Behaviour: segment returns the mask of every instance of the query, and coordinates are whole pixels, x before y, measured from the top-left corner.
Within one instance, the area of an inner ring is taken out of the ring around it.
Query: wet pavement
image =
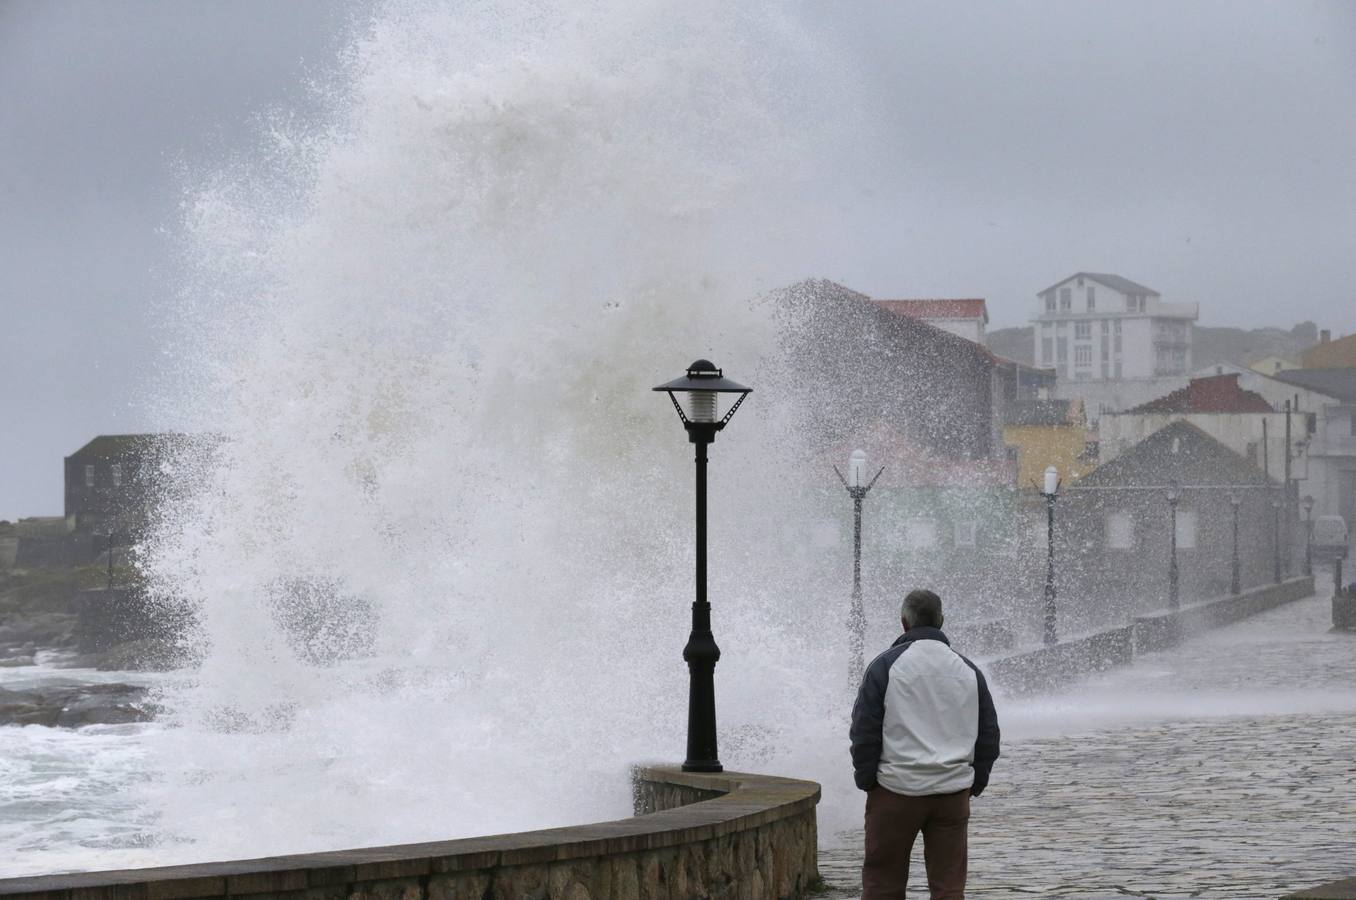
[[[1005,745],[988,791],[972,807],[969,897],[1152,897],[1265,898],[1356,874],[1356,635],[1329,634],[1331,580],[1320,578],[1317,595],[1137,661],[1133,666],[1089,680],[1060,695],[1034,700],[998,701]],[[821,872],[834,897],[858,897],[860,890],[861,834],[858,830],[836,836],[842,847],[821,852]],[[927,896],[920,841],[915,850],[910,896]]]

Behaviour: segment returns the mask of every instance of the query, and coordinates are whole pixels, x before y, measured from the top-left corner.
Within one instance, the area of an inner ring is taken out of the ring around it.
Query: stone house
[[[807,417],[803,431],[815,437],[821,449],[849,439],[869,423],[880,421],[897,430],[910,442],[940,457],[974,460],[1006,457],[999,426],[1003,405],[1034,395],[1051,380],[1048,373],[996,357],[983,345],[951,333],[831,281],[810,279],[779,292],[776,299],[785,371],[781,389],[795,398]]]
[[[976,343],[984,344],[988,319],[986,301],[982,298],[960,299],[907,299],[873,300],[875,304],[891,312],[920,320],[948,332]]]
[[[1172,518],[1166,490],[1175,483],[1181,490],[1176,523],[1181,598],[1183,602],[1228,594],[1231,578],[1233,512],[1229,494],[1239,497],[1239,554],[1243,589],[1272,580],[1278,549],[1278,514],[1271,504],[1284,496],[1279,482],[1190,422],[1178,419],[1098,467],[1060,495],[1056,509],[1056,551],[1061,617],[1082,628],[1122,621],[1128,615],[1163,607],[1167,601]],[[1033,527],[1044,532],[1043,514]],[[1291,562],[1281,546],[1283,568]]]
[[[81,534],[114,530],[125,533],[130,539],[141,533],[150,519],[169,474],[168,463],[194,451],[210,449],[218,438],[177,434],[98,435],[64,460],[64,512],[67,531]]]

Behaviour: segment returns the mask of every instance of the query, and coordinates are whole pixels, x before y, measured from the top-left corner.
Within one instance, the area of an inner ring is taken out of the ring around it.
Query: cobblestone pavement
[[[1263,898],[1356,874],[1356,636],[1328,634],[1330,588],[1320,584],[1318,596],[1259,616],[1086,682],[1064,695],[1026,702],[998,700],[1006,741],[989,790],[972,807],[969,897],[1154,897]],[[843,847],[822,852],[820,869],[833,897],[856,897],[860,892],[861,832],[836,835]],[[926,896],[920,841],[915,850],[910,896]]]

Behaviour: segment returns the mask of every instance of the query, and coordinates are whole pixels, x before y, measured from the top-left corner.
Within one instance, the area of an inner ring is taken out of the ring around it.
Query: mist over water
[[[846,790],[847,657],[841,559],[805,549],[804,534],[826,514],[796,486],[808,454],[776,389],[775,329],[765,292],[803,276],[798,188],[811,177],[826,133],[846,124],[842,66],[772,4],[474,4],[451,11],[413,2],[386,5],[352,47],[323,127],[291,127],[278,115],[257,156],[198,177],[186,207],[177,370],[196,429],[225,438],[209,460],[184,461],[183,488],[144,557],[159,593],[196,608],[201,627],[184,648],[199,666],[164,694],[166,728],[146,742],[157,858],[224,858],[491,833],[628,815],[630,763],[682,759],[687,673],[680,657],[692,595],[692,451],[666,398],[648,390],[705,355],[757,391],[711,450],[711,596],[722,659],[716,684],[726,766],[820,776]],[[167,396],[167,409],[183,411],[182,388]]]

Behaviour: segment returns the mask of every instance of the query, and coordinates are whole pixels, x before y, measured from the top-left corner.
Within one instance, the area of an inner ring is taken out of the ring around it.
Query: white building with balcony
[[[1191,370],[1192,325],[1198,317],[1198,305],[1165,303],[1158,292],[1114,274],[1078,272],[1038,293],[1037,315],[1033,317],[1035,366],[1055,369],[1060,381],[1113,381],[1186,376]]]

